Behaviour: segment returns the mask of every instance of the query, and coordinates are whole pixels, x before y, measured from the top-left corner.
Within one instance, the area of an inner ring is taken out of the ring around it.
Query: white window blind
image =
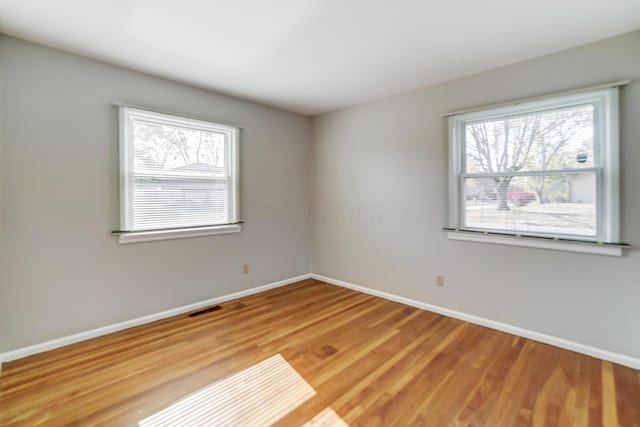
[[[121,138],[121,228],[125,231],[163,230],[232,224],[238,222],[237,184],[238,170],[238,129],[234,127],[128,107],[120,107]]]
[[[456,115],[450,118],[450,227],[461,230],[485,232],[493,232],[536,237],[548,237],[610,243],[618,243],[618,131],[617,114],[618,88],[612,88],[494,108]]]

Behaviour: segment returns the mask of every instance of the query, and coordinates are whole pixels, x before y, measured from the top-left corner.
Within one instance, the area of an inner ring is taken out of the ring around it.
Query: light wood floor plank
[[[309,279],[298,283],[221,304],[221,310],[195,317],[180,315],[5,364],[0,382],[0,426],[74,425],[83,426],[131,426],[194,393],[278,354],[286,360],[316,393],[283,416],[276,425],[301,426],[331,408],[347,425],[380,426],[428,425],[435,426],[621,426],[640,427],[640,372],[579,354]]]

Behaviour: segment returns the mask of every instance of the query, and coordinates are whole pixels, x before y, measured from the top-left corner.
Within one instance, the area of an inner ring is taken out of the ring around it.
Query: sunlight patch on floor
[[[317,393],[281,355],[277,354],[238,373],[216,382],[178,401],[170,406],[139,422],[139,427],[180,426],[192,427],[217,425],[270,426]]]
[[[337,415],[333,409],[329,408],[326,408],[318,414],[312,419],[302,427],[348,427],[345,421]]]

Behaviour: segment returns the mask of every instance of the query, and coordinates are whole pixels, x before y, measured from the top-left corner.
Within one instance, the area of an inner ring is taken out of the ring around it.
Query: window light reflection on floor
[[[349,427],[331,408],[326,408],[318,414],[311,420],[302,427]]]
[[[240,372],[212,384],[182,399],[162,410],[139,422],[139,427],[180,426],[192,427],[217,425],[230,426],[270,426],[317,393],[279,353],[271,357]]]

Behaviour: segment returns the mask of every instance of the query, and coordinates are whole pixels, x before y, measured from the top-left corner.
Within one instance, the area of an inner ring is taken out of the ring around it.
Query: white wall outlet
[[[244,264],[243,267],[243,274],[245,274],[249,273],[249,264]]]
[[[444,276],[442,275],[437,275],[436,278],[436,286],[440,287],[444,287],[445,286],[444,281]]]

